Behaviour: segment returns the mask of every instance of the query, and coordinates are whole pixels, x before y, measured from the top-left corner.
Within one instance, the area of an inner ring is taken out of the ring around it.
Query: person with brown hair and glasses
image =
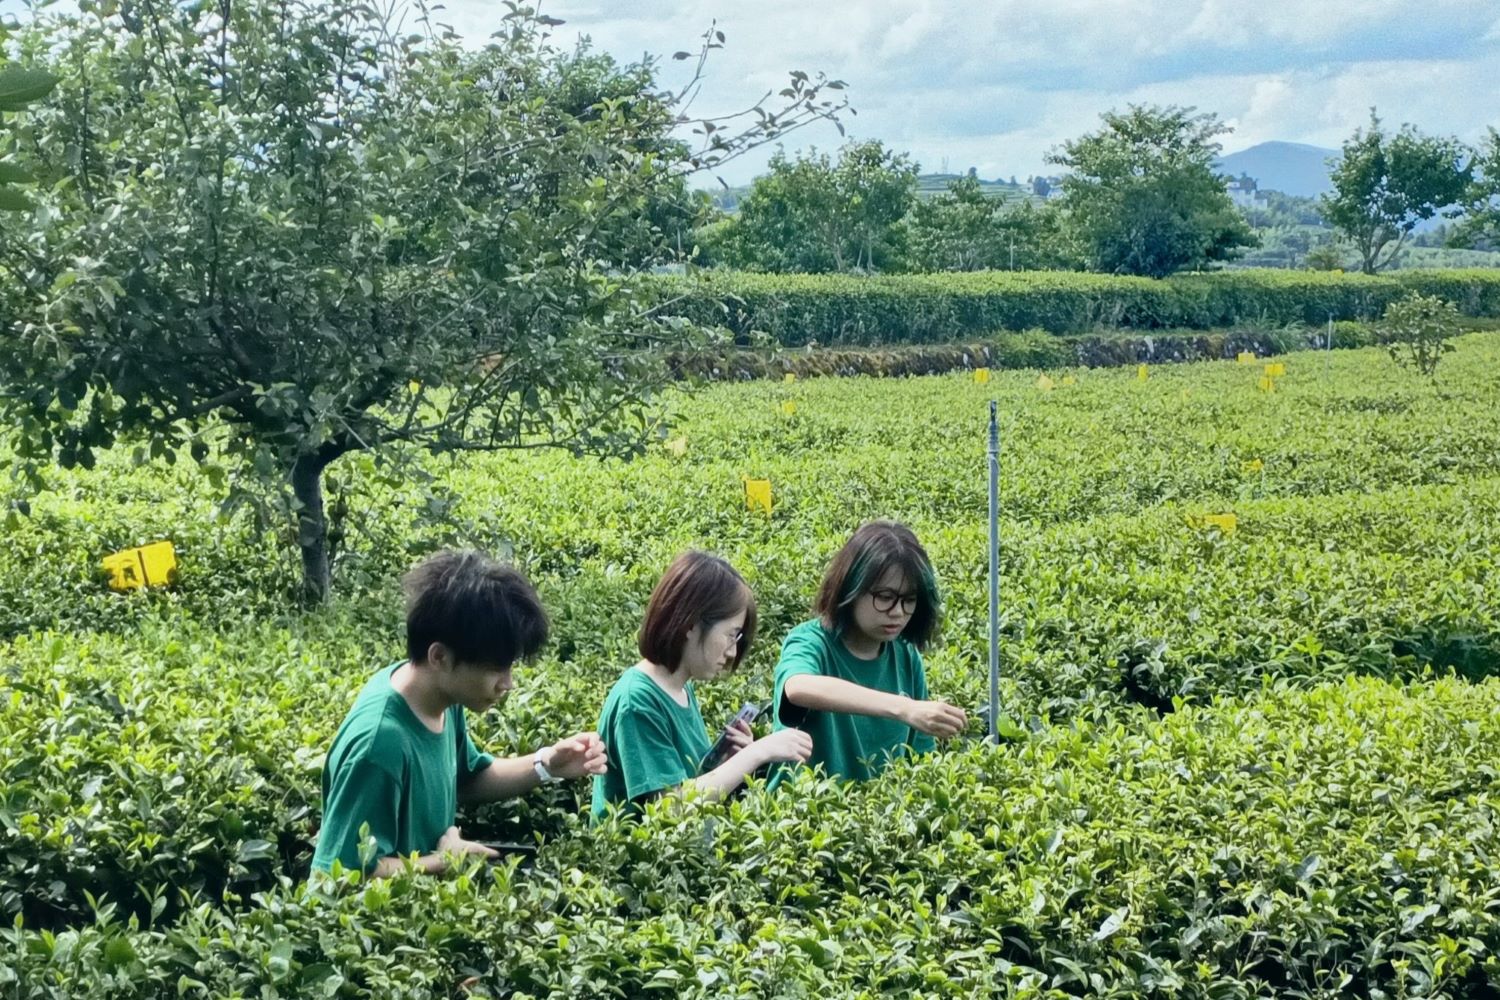
[[[773,762],[806,760],[813,747],[807,734],[786,730],[755,741],[747,724],[739,722],[728,731],[728,758],[707,770],[702,767],[711,747],[694,689],[694,681],[709,681],[740,664],[754,639],[757,618],[754,598],[744,580],[724,559],[704,552],[690,550],[677,557],[652,591],[637,641],[642,659],[624,672],[607,696],[597,728],[612,757],[609,770],[595,777],[591,813],[596,821],[619,804],[639,805],[664,792],[690,789],[717,799],[732,793],[753,771]]]
[[[956,736],[968,724],[965,712],[959,707],[930,699],[921,651],[933,636],[940,616],[940,601],[934,571],[925,550],[907,526],[891,521],[872,521],[861,526],[833,559],[819,589],[813,609],[816,617],[795,627],[785,639],[775,674],[773,709],[777,731],[801,730],[812,736],[813,752],[807,763],[844,779],[867,780],[878,775],[892,758],[931,751],[936,739]]]

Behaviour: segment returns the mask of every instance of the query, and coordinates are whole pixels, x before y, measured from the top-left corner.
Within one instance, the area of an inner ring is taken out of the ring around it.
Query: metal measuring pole
[[[999,686],[999,634],[998,611],[999,551],[998,516],[999,440],[997,412],[997,401],[991,399],[988,448],[989,490],[989,698],[988,727],[990,743],[998,743]]]
[[[1327,329],[1325,355],[1325,377],[1329,374],[1330,365],[1332,357],[1333,345],[1333,313],[1329,314]]]

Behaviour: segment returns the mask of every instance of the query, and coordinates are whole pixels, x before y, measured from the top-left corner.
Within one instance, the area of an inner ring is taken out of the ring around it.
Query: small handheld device
[[[729,754],[729,732],[740,722],[750,725],[759,716],[761,709],[756,704],[747,702],[726,726],[720,736],[702,762],[700,773],[712,770],[722,764]]]
[[[510,857],[519,855],[520,861],[518,868],[523,871],[530,869],[535,862],[537,853],[537,848],[536,844],[518,843],[482,842],[484,846],[496,851],[496,855],[486,859],[488,864],[502,864]]]

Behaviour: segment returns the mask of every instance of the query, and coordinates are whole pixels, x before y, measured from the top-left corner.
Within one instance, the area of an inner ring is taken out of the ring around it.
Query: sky
[[[543,0],[542,12],[563,20],[553,40],[568,47],[582,34],[622,61],[692,49],[712,23],[727,36],[725,48],[712,54],[696,111],[715,114],[748,107],[797,69],[845,80],[855,113],[843,122],[851,137],[878,139],[913,156],[926,172],[976,170],[985,179],[1056,172],[1044,159],[1059,143],[1098,127],[1100,112],[1132,103],[1180,104],[1215,113],[1235,131],[1222,139],[1226,153],[1274,139],[1335,148],[1377,108],[1386,124],[1413,123],[1424,131],[1476,141],[1500,121],[1494,81],[1500,80],[1500,2],[1491,0],[872,0]],[[499,25],[494,0],[446,0],[440,17],[468,38],[481,41]],[[786,149],[834,149],[844,140],[827,124],[787,136]],[[761,149],[718,172],[728,184],[743,184],[763,169],[771,151]],[[684,83],[687,63],[663,61],[662,83]]]
[[[711,24],[726,34],[726,47],[712,54],[694,111],[706,115],[742,110],[783,87],[794,68],[844,80],[854,113],[843,116],[848,135],[910,153],[926,172],[977,170],[986,179],[1057,172],[1045,159],[1060,143],[1098,127],[1100,113],[1132,103],[1178,104],[1217,114],[1234,131],[1221,140],[1227,153],[1273,139],[1337,148],[1376,108],[1388,126],[1411,122],[1424,131],[1476,142],[1500,122],[1494,81],[1500,80],[1500,0],[899,0],[540,0],[543,13],[562,20],[552,40],[568,48],[582,35],[623,62],[695,49]],[[503,6],[493,0],[436,0],[446,6],[437,16],[478,45],[499,27]],[[765,168],[769,146],[696,180],[699,186],[746,183]],[[785,137],[784,148],[834,150],[844,141],[832,125],[821,123]],[[669,86],[685,84],[690,64],[662,58],[660,81]],[[21,0],[0,0],[0,13],[18,14]]]

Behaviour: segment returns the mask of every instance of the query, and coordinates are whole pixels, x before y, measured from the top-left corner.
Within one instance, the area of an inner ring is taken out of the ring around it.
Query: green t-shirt
[[[923,662],[917,649],[902,637],[882,644],[876,658],[866,661],[853,655],[840,639],[815,619],[796,626],[784,641],[774,680],[775,729],[798,728],[810,735],[813,745],[809,766],[822,765],[828,774],[854,780],[867,780],[878,775],[891,758],[932,751],[935,739],[899,721],[861,715],[805,710],[783,699],[786,680],[799,674],[831,677],[881,691],[926,701],[928,693]]]
[[[712,748],[691,681],[686,686],[688,706],[679,705],[657,682],[638,668],[628,668],[610,690],[600,715],[598,732],[609,753],[609,770],[593,778],[592,816],[598,820],[610,805],[627,802],[674,787],[699,775],[701,762]]]
[[[384,856],[431,853],[456,816],[458,784],[488,766],[493,758],[479,751],[468,736],[461,705],[451,706],[444,715],[444,732],[434,733],[424,725],[390,681],[400,662],[380,670],[366,683],[340,727],[325,760],[322,778],[323,818],[312,866],[327,871],[336,858],[348,868],[359,868],[359,828],[366,823],[379,848],[370,865]]]

